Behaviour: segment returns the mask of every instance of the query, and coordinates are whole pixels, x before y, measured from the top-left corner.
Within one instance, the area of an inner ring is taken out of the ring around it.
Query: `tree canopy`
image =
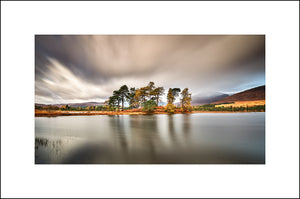
[[[165,108],[165,111],[169,113],[174,113],[175,111],[175,105],[173,103],[175,100],[175,98],[172,91],[172,88],[169,88],[167,96],[167,102],[168,102]]]
[[[120,87],[119,91],[122,104],[122,112],[124,109],[124,103],[126,99],[127,99],[129,94],[129,90],[127,86],[128,85],[124,85]]]
[[[154,100],[149,100],[145,102],[143,102],[142,106],[143,106],[142,110],[149,113],[154,112],[155,108],[156,110],[157,104]]]
[[[191,111],[192,110],[191,103],[192,99],[191,97],[191,93],[189,93],[188,88],[185,88],[181,93],[182,98],[180,99],[181,101],[181,108],[183,112]]]
[[[154,82],[150,81],[146,86],[138,88],[133,87],[129,89],[127,85],[121,86],[118,90],[114,90],[112,95],[107,102],[109,106],[114,110],[117,109],[119,112],[120,108],[120,102],[121,104],[122,112],[124,109],[124,104],[127,100],[130,109],[142,107],[142,111],[151,112],[155,110],[161,100],[162,97],[165,93],[165,89],[160,86],[156,87]],[[188,87],[181,92],[181,88],[169,88],[166,98],[167,98],[167,104],[165,110],[170,113],[174,113],[176,108],[174,104],[177,97],[181,94],[182,98],[180,100],[182,107],[183,111],[189,110],[191,99],[191,95],[188,91]]]

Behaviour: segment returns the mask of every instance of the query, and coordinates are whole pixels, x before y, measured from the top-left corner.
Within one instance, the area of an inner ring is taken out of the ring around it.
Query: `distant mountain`
[[[56,104],[40,104],[36,103],[35,106],[43,106],[41,107],[54,106],[61,107],[67,105],[71,107],[82,107],[95,106],[99,106],[104,105],[104,102],[86,102],[84,103],[72,103]]]
[[[208,104],[213,102],[218,101],[224,98],[229,96],[228,94],[218,93],[214,93],[209,95],[204,96],[198,95],[192,96],[192,105],[199,105]]]
[[[71,107],[82,107],[95,106],[99,106],[104,105],[104,102],[86,102],[84,103],[77,103],[67,104]]]
[[[224,103],[228,102],[245,101],[250,101],[261,100],[265,100],[265,86],[266,85],[257,87],[247,90],[240,92],[230,96],[224,98],[220,100],[215,101],[214,103]]]

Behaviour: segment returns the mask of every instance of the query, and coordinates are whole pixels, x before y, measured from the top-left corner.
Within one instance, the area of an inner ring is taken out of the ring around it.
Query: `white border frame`
[[[294,2],[1,2],[1,139],[1,197],[299,197],[299,48],[299,2]],[[266,165],[105,165],[35,165],[33,152],[34,116],[34,34],[266,34],[266,82],[267,88],[266,143]]]

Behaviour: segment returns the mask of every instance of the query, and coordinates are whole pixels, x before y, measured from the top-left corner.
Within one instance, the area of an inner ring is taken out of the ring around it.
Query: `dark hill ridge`
[[[220,93],[216,93],[210,96],[202,96],[198,95],[192,96],[192,105],[200,105],[207,104],[217,101],[224,99],[224,98],[230,96],[227,94]]]
[[[224,98],[218,101],[214,102],[215,103],[236,102],[234,101],[250,101],[261,100],[265,100],[265,86],[266,85],[257,87],[244,91],[240,92],[230,96]]]

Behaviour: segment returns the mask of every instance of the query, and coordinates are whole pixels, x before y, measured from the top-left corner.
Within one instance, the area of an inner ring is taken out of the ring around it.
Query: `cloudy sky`
[[[156,86],[163,86],[167,91],[169,87],[189,88],[193,96],[205,96],[215,92],[228,93],[233,93],[265,84],[265,37],[261,35],[36,35],[35,40],[35,103],[63,103],[86,102],[90,101],[103,102],[111,95],[113,91],[125,84],[129,87],[139,87],[146,86],[149,81],[154,81]]]

